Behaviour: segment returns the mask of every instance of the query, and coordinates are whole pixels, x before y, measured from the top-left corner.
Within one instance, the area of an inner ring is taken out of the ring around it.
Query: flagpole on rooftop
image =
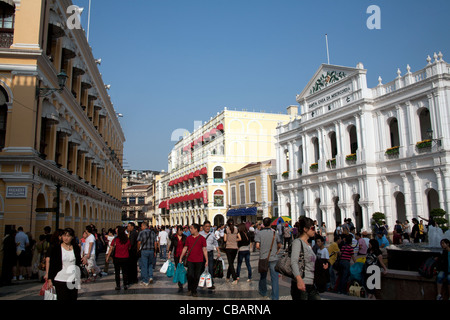
[[[87,41],[89,41],[89,36],[90,24],[90,20],[91,4],[91,0],[89,0],[88,16],[88,20],[87,33]]]
[[[326,40],[326,44],[327,54],[328,64],[330,64],[329,50],[328,45],[328,38],[327,34],[325,34]]]

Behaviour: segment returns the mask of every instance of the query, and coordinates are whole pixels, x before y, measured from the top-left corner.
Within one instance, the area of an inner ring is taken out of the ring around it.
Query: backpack
[[[430,279],[431,277],[432,279],[435,274],[435,269],[437,264],[436,260],[432,257],[430,257],[422,263],[423,264],[419,267],[418,271],[421,276]]]

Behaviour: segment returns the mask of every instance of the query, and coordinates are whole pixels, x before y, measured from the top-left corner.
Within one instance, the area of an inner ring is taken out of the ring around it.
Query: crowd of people
[[[109,274],[110,264],[114,264],[115,290],[127,290],[133,283],[148,286],[154,283],[154,272],[158,256],[161,261],[173,260],[175,268],[186,268],[187,287],[181,281],[177,283],[180,295],[186,289],[189,296],[196,297],[200,277],[206,269],[211,276],[215,274],[214,268],[218,261],[226,259],[228,266],[224,273],[226,282],[232,286],[241,281],[243,274],[247,275],[246,282],[252,282],[254,277],[250,263],[251,252],[258,251],[258,291],[261,296],[275,300],[279,299],[279,274],[276,270],[282,252],[289,252],[292,270],[291,295],[294,300],[320,299],[320,293],[327,291],[348,294],[351,277],[351,266],[358,262],[363,263],[363,285],[369,298],[375,298],[375,291],[365,285],[366,269],[373,264],[379,266],[385,275],[387,271],[383,256],[388,245],[388,226],[384,224],[378,226],[372,240],[368,232],[357,233],[351,219],[345,219],[343,224],[338,224],[331,240],[325,224],[320,224],[306,217],[302,217],[293,225],[280,219],[275,224],[271,218],[266,218],[260,223],[240,223],[236,225],[231,217],[224,225],[212,226],[208,220],[201,225],[194,223],[189,226],[149,226],[145,221],[138,226],[131,222],[124,226],[98,231],[94,225],[86,225],[81,238],[77,238],[72,228],[59,229],[52,233],[50,227],[46,227],[37,242],[33,240],[30,233],[24,233],[22,226],[12,231],[3,240],[3,261],[2,284],[35,278],[45,282],[48,288],[54,288],[59,300],[76,300],[81,283],[96,281],[97,277]],[[448,243],[441,241],[443,252],[438,265],[438,290],[449,278]],[[394,243],[415,239],[416,224],[411,228],[397,221],[393,233]],[[97,263],[99,255],[105,253],[104,270],[100,269]],[[209,290],[216,291],[214,276]],[[268,275],[271,279],[271,292],[268,293]],[[247,272],[242,272],[245,264]]]

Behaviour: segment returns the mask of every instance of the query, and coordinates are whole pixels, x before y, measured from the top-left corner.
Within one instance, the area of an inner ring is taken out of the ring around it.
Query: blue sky
[[[129,1],[108,0],[92,0],[89,39],[95,58],[102,58],[100,71],[106,84],[111,84],[110,94],[116,110],[124,115],[120,120],[127,140],[124,147],[125,169],[167,170],[167,157],[175,143],[171,139],[172,132],[180,127],[193,132],[194,121],[206,121],[225,107],[279,113],[285,113],[288,105],[296,104],[295,98],[303,89],[322,63],[327,63],[325,34],[328,34],[331,64],[354,67],[361,61],[367,70],[368,86],[374,88],[380,75],[385,83],[394,80],[398,67],[404,74],[408,63],[414,73],[426,66],[426,56],[442,50],[445,60],[450,62],[449,20],[450,0],[436,0],[432,2],[408,0],[330,0],[314,1],[292,0],[136,0]],[[381,10],[381,30],[369,30],[365,24],[370,15],[365,12],[370,5],[377,5]],[[74,4],[85,8],[82,17],[83,28],[87,29],[88,0],[73,0]]]

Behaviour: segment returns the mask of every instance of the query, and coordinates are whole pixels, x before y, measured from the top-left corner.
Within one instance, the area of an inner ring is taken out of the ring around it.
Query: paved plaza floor
[[[247,282],[248,277],[247,268],[243,262],[241,269],[241,276],[238,284],[234,285],[226,281],[225,277],[221,279],[214,279],[216,290],[211,290],[204,288],[199,288],[198,293],[198,297],[192,297],[187,295],[187,284],[185,284],[183,293],[179,293],[177,284],[172,282],[172,278],[168,278],[165,274],[159,272],[164,260],[158,258],[154,274],[153,283],[146,286],[135,284],[131,285],[128,290],[121,289],[120,291],[115,291],[115,277],[113,271],[113,265],[110,263],[110,270],[108,275],[99,278],[94,282],[82,284],[78,297],[79,300],[187,300],[246,300],[250,301],[259,300],[268,300],[268,298],[260,296],[258,292],[258,286],[259,274],[257,271],[257,265],[259,256],[259,252],[251,252],[251,262],[253,277],[252,282]],[[21,281],[15,281],[12,285],[0,287],[0,300],[44,300],[39,294],[42,284],[36,280],[23,280]],[[280,300],[291,300],[290,291],[290,279],[279,277],[280,291]],[[322,300],[361,300],[358,298],[326,292],[321,294]],[[100,254],[98,258],[98,265],[102,268],[104,264],[105,254]],[[268,277],[268,292],[270,295],[270,274]],[[227,266],[228,266],[225,254],[221,254]],[[223,275],[226,276],[226,268]]]

